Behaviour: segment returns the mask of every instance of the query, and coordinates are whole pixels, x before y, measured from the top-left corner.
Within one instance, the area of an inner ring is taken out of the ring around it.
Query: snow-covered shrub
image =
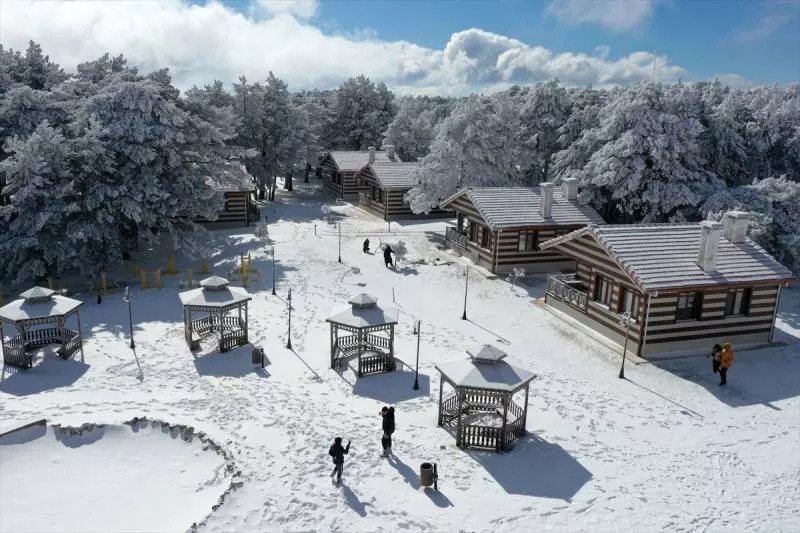
[[[516,285],[518,281],[525,277],[526,273],[526,269],[519,267],[514,267],[507,275],[506,279],[514,285]]]

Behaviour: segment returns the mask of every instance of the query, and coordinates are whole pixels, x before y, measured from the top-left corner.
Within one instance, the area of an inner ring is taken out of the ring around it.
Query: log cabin
[[[367,151],[330,151],[323,155],[319,164],[324,186],[337,197],[347,200],[358,200],[360,192],[369,192],[367,184],[359,184],[356,174],[370,164],[377,162],[390,162],[387,152],[370,147]]]
[[[259,214],[257,206],[253,203],[253,197],[255,190],[255,182],[242,163],[237,159],[232,159],[226,162],[223,172],[206,179],[212,189],[223,195],[224,201],[223,209],[219,212],[216,220],[211,221],[204,219],[198,219],[197,222],[207,225],[248,226],[251,221],[258,220]]]
[[[529,272],[555,271],[575,268],[575,261],[556,250],[544,250],[540,248],[540,243],[591,224],[604,224],[603,220],[593,208],[579,204],[577,197],[577,180],[568,179],[563,182],[560,191],[553,183],[543,183],[536,187],[507,187],[465,188],[441,202],[441,207],[454,210],[457,215],[457,226],[447,228],[445,237],[446,245],[457,253],[469,257],[476,264],[496,274],[508,273],[514,268],[523,268]]]
[[[654,224],[590,226],[542,243],[541,248],[571,257],[577,264],[575,274],[550,275],[545,296],[546,305],[564,314],[623,349],[626,341],[626,328],[620,314],[630,313],[627,348],[642,357],[676,353],[710,353],[713,345],[728,342],[739,348],[772,343],[781,289],[796,281],[792,273],[746,236],[749,216],[741,212],[728,212],[722,223],[709,221],[691,224]]]
[[[406,193],[418,183],[414,173],[419,164],[415,162],[400,162],[394,155],[393,147],[387,145],[386,150],[389,160],[377,160],[373,163],[368,164],[356,173],[356,178],[359,184],[367,186],[367,190],[359,193],[358,204],[361,208],[388,221],[400,219],[419,218],[450,217],[454,216],[451,211],[435,208],[427,213],[414,213],[406,200]]]

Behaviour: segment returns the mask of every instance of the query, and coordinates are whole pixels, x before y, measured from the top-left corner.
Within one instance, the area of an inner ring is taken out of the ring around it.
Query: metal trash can
[[[420,465],[420,482],[423,487],[427,487],[434,486],[438,491],[438,478],[437,465],[434,463],[425,462]]]
[[[259,348],[255,347],[254,347],[251,353],[251,360],[253,365],[257,365],[255,364],[261,365],[263,360],[263,350]]]

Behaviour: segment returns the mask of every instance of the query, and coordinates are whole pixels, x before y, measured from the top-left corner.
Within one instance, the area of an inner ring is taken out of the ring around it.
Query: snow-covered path
[[[88,300],[81,315],[87,339],[85,363],[48,358],[28,373],[4,371],[0,391],[0,425],[44,417],[61,424],[118,423],[142,415],[196,427],[230,449],[244,482],[202,527],[210,531],[281,530],[495,530],[505,527],[556,530],[623,530],[796,531],[800,521],[800,296],[797,289],[785,290],[780,325],[787,347],[739,353],[726,389],[719,389],[705,357],[650,363],[630,359],[625,381],[617,378],[620,356],[566,325],[533,301],[544,293],[544,276],[520,287],[475,273],[470,277],[468,321],[460,320],[463,302],[464,270],[436,244],[443,222],[393,224],[389,235],[386,224],[342,203],[333,207],[342,217],[342,263],[337,263],[337,231],[321,219],[321,204],[331,199],[302,184],[291,197],[280,194],[275,208],[264,209],[277,250],[277,298],[271,295],[269,259],[262,245],[246,230],[218,232],[228,238],[215,258],[215,274],[226,275],[239,253],[252,253],[254,266],[262,272],[251,307],[251,341],[264,347],[272,363],[264,372],[251,366],[249,348],[194,358],[184,343],[176,279],[164,289],[134,292],[136,359],[127,345],[127,307],[112,295],[100,305]],[[461,451],[447,432],[435,426],[439,379],[433,363],[464,357],[464,349],[476,343],[495,343],[510,353],[509,361],[538,373],[531,389],[527,437],[507,454]],[[328,331],[324,318],[362,290],[401,307],[396,353],[409,366],[397,373],[361,378],[329,370]],[[368,234],[374,250],[382,239],[405,240],[410,252],[396,272],[384,268],[381,256],[361,253],[361,243]],[[337,434],[353,441],[342,488],[332,486],[327,448]],[[396,459],[380,459],[380,406],[390,403],[397,407]],[[418,466],[425,460],[439,463],[439,493],[419,488]],[[420,391],[412,391],[416,336],[411,333],[414,319],[422,320]],[[293,299],[292,335],[294,352],[286,350],[286,295],[291,286]],[[124,529],[125,524],[108,524],[108,530]]]

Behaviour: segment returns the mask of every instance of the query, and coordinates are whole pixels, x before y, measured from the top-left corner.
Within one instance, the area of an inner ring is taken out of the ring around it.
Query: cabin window
[[[613,285],[610,279],[598,273],[595,278],[594,297],[594,301],[598,302],[609,307],[611,303]]]
[[[752,289],[748,288],[741,288],[739,289],[733,289],[728,291],[725,308],[725,316],[738,315],[746,315],[749,311]]]
[[[619,312],[621,313],[628,312],[634,320],[638,315],[638,312],[640,300],[640,295],[636,292],[628,288],[622,287],[621,290]]]
[[[490,245],[490,230],[486,227],[481,227],[481,237],[480,246],[485,249],[488,249]]]
[[[468,225],[468,229],[469,241],[474,243],[478,243],[478,230],[479,226],[471,221],[469,221]]]
[[[676,312],[676,320],[698,320],[702,313],[702,308],[703,292],[692,292],[690,293],[682,293],[678,295],[677,309]]]
[[[523,252],[538,251],[538,232],[519,232],[518,251]]]

